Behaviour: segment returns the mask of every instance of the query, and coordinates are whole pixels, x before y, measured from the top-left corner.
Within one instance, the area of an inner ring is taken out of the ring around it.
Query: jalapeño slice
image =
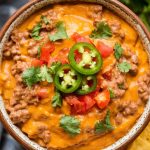
[[[69,64],[65,64],[59,67],[57,72],[54,78],[54,83],[57,89],[65,93],[71,93],[75,91],[80,86],[82,78],[80,74],[73,69]]]
[[[82,74],[87,75],[92,75],[96,73],[101,69],[102,65],[102,58],[100,54],[96,48],[95,49],[94,45],[88,43],[82,42],[80,43],[78,43],[74,45],[71,49],[69,53],[69,56],[68,56],[71,66],[77,71]]]
[[[82,95],[88,94],[92,92],[96,89],[97,85],[97,81],[96,76],[87,76],[83,77],[83,78],[80,86],[76,92],[77,94]]]

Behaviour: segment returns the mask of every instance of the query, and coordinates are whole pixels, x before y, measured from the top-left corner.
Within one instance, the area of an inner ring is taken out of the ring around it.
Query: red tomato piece
[[[55,49],[55,47],[53,43],[49,42],[45,44],[44,44],[42,48],[41,49],[41,53],[40,60],[44,61],[44,62],[48,63],[50,56],[50,55]]]
[[[99,93],[99,92],[100,91],[96,90],[94,91],[89,94],[88,95],[92,97],[96,97]]]
[[[59,61],[57,58],[53,57],[50,56],[48,64],[49,68],[52,64],[53,63]]]
[[[69,48],[64,48],[60,50],[57,56],[57,59],[63,64],[69,63],[68,59],[68,55],[70,50]]]
[[[107,90],[104,91],[98,94],[95,98],[97,104],[100,109],[102,109],[106,108],[110,101],[110,92]]]
[[[33,59],[31,63],[31,65],[35,67],[39,67],[43,65],[44,63],[44,62],[38,59]]]
[[[104,77],[104,79],[111,80],[112,76],[112,70],[110,70],[105,72],[101,75]]]
[[[75,105],[74,103],[74,107],[72,107],[72,113],[75,114],[84,114],[86,111],[86,107],[84,102],[82,102],[78,101]]]
[[[74,114],[82,114],[86,112],[85,103],[84,102],[80,102],[78,98],[79,97],[73,96],[68,96],[65,98],[67,102],[71,107],[71,112]]]
[[[79,50],[77,50],[73,53],[75,53],[75,59],[78,64],[82,59],[82,54],[77,51]]]
[[[88,95],[92,97],[92,98],[97,96],[98,95],[101,88],[101,84],[102,80],[98,79],[97,84],[96,90],[88,94]]]
[[[40,89],[37,91],[37,93],[38,97],[43,98],[41,99],[48,98],[49,94],[48,89],[44,88]]]
[[[85,105],[86,111],[87,111],[94,106],[96,102],[95,101],[91,96],[87,95],[83,96],[80,96],[79,99],[80,101],[85,103]]]
[[[113,48],[107,45],[100,41],[96,44],[98,45],[96,46],[103,58],[105,58],[109,56],[113,53]]]
[[[70,50],[69,48],[64,48],[62,49],[61,49],[55,57],[50,57],[48,64],[48,66],[52,66],[50,65],[54,62],[58,62],[57,61],[62,63],[63,64],[68,64],[69,63],[68,59],[68,55]]]
[[[82,36],[79,34],[75,32],[71,37],[75,42],[83,42],[92,43],[90,39],[87,38]]]

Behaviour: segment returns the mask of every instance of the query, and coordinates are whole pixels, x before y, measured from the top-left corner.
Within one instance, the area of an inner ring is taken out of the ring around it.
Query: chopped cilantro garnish
[[[29,68],[23,72],[22,77],[23,81],[27,84],[27,86],[31,87],[32,85],[40,81],[39,77],[36,75],[40,73],[40,68],[38,67],[32,67],[30,68]]]
[[[25,84],[26,82],[27,86],[31,87],[32,85],[37,83],[38,82],[42,81],[46,81],[50,83],[54,81],[53,80],[52,77],[50,73],[48,73],[48,68],[45,66],[40,67],[42,68],[37,67],[33,67],[29,68],[23,72],[22,77],[22,78]]]
[[[111,29],[107,23],[103,21],[98,23],[97,24],[96,29],[93,30],[90,36],[91,38],[96,39],[103,38],[107,38],[112,37],[112,33]]]
[[[80,132],[80,121],[74,117],[70,116],[63,116],[60,120],[60,128],[61,126],[64,130],[66,132],[73,136],[79,134]]]
[[[32,32],[31,37],[35,39],[36,40],[41,40],[42,37],[38,34],[40,34],[41,27],[42,27],[40,23],[39,23],[33,28]]]
[[[114,53],[115,57],[117,60],[120,59],[121,55],[122,57],[123,49],[119,43],[116,43],[114,47],[115,52]]]
[[[50,68],[49,67],[49,72],[52,74],[56,74],[56,72],[59,66],[60,68],[61,64],[60,62],[53,62]]]
[[[127,62],[123,62],[119,64],[118,63],[118,68],[120,71],[121,72],[125,73],[129,72],[130,68],[131,70],[131,65]]]
[[[124,89],[124,83],[120,83],[122,84],[118,84],[119,89]]]
[[[50,21],[46,16],[41,16],[41,20],[47,25],[51,22]]]
[[[55,107],[61,107],[62,105],[62,99],[61,94],[57,91],[56,90],[55,94],[52,99],[52,106]]]
[[[113,89],[109,88],[110,96],[111,99],[115,98],[115,95]]]
[[[66,30],[66,29],[63,22],[61,21],[57,23],[56,26],[56,33],[52,34],[49,34],[49,37],[50,41],[55,41],[65,39],[69,38],[68,37]]]
[[[104,119],[105,120],[102,120],[100,121],[95,124],[95,132],[98,133],[103,133],[113,130],[113,126],[111,125],[110,118],[110,111],[107,111],[107,113]]]
[[[41,47],[39,45],[38,50],[38,55],[37,55],[39,59],[41,55]]]
[[[45,64],[43,67],[42,65],[39,75],[38,73],[38,77],[39,77],[41,81],[46,81],[50,83],[53,82],[53,78],[52,78],[51,74],[48,73],[48,69]]]

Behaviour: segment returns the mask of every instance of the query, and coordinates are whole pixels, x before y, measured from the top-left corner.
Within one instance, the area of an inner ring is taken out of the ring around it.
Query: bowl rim
[[[0,43],[3,38],[5,34],[5,33],[9,27],[17,18],[20,15],[27,9],[33,5],[34,5],[39,2],[44,0],[31,0],[24,5],[13,14],[4,25],[0,31]],[[120,8],[126,13],[132,17],[132,18],[136,20],[143,30],[149,41],[150,41],[150,33],[144,24],[137,15],[133,12],[127,7],[119,1],[117,0],[110,0],[111,2],[112,3]],[[28,149],[32,149],[33,148],[29,145],[15,133],[9,125],[7,121],[4,117],[0,109],[0,120],[6,129],[10,134],[11,135],[23,146]],[[149,122],[150,120],[150,113],[149,113],[143,124],[135,134],[129,139],[125,142],[118,148],[116,149],[123,149],[129,144],[135,140],[138,136],[145,128]],[[79,1],[77,2],[79,3],[83,0]],[[141,116],[143,114],[142,112]],[[67,0],[65,1],[68,2]],[[93,2],[94,4],[94,1]]]

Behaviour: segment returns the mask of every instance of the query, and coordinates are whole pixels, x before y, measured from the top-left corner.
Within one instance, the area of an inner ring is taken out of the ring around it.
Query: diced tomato
[[[83,96],[80,96],[79,99],[80,101],[85,103],[85,105],[86,111],[87,111],[94,106],[96,102],[95,101],[91,96],[87,95]]]
[[[43,65],[44,63],[44,62],[38,59],[33,59],[31,63],[31,65],[35,67],[39,67]]]
[[[113,48],[107,45],[100,41],[96,44],[98,45],[96,46],[99,51],[101,54],[103,58],[105,58],[109,56],[113,53]]]
[[[97,104],[100,109],[102,109],[106,108],[110,101],[110,93],[106,88],[106,90],[98,94],[95,98]]]
[[[78,101],[75,105],[74,103],[74,107],[72,107],[72,113],[77,114],[84,114],[86,111],[86,107],[84,102],[82,102]]]
[[[102,80],[98,80],[97,83],[97,85],[96,90],[88,94],[88,95],[92,97],[92,98],[97,96],[98,95],[101,88],[101,84]]]
[[[111,80],[112,76],[112,70],[109,70],[105,72],[101,75],[104,77],[104,79]]]
[[[94,91],[88,94],[90,96],[94,98],[95,97],[99,94],[99,91],[97,90]]]
[[[59,61],[63,64],[69,63],[68,59],[68,55],[70,50],[69,48],[64,48],[60,50],[57,56],[57,59],[59,59]]]
[[[66,99],[67,103],[71,106],[71,112],[74,114],[83,114],[90,110],[96,103],[95,100],[91,97],[87,95],[84,96],[78,96],[80,97],[74,96],[67,96]]]
[[[37,96],[43,99],[46,98],[48,98],[49,94],[49,93],[48,89],[44,88],[40,89],[37,91]]]
[[[79,34],[75,32],[71,37],[75,42],[83,42],[92,43],[90,39],[87,38],[82,36]]]
[[[52,57],[50,56],[48,64],[49,68],[52,64],[53,63],[59,61],[56,57]]]
[[[78,52],[80,51],[76,50],[75,53],[75,59],[78,64],[82,59],[82,54]]]
[[[58,62],[57,61],[62,63],[63,64],[68,64],[69,63],[68,59],[68,55],[70,50],[69,48],[64,48],[62,49],[61,49],[55,57],[50,57],[49,59],[48,66],[52,66],[50,65],[54,62]]]
[[[50,55],[55,49],[55,47],[53,43],[49,42],[45,44],[44,44],[42,48],[41,49],[41,53],[40,60],[41,60],[48,63],[50,56]]]
[[[67,96],[66,99],[67,103],[71,106],[71,112],[74,114],[82,114],[86,112],[86,110],[85,103],[80,101],[79,101],[78,97],[74,96]]]

